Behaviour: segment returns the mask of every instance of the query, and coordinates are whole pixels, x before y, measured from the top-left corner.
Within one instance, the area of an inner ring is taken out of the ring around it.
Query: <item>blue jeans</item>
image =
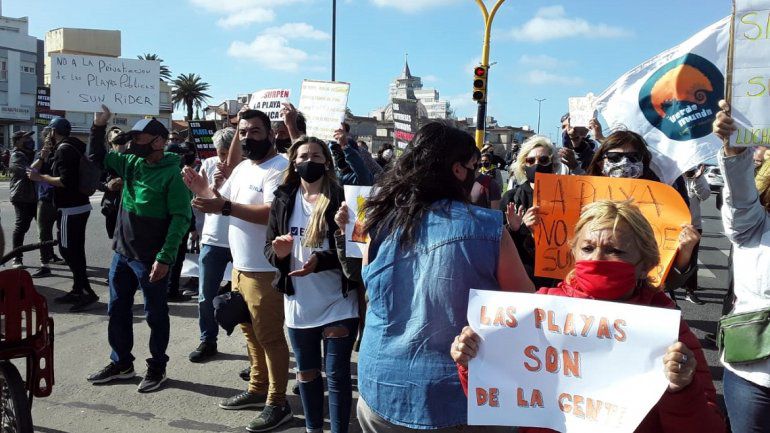
[[[108,327],[108,340],[112,349],[111,360],[120,366],[132,363],[135,359],[131,353],[133,346],[133,317],[132,308],[137,287],[143,291],[145,318],[151,330],[149,344],[151,358],[147,360],[147,365],[164,370],[169,359],[166,353],[170,332],[169,311],[167,301],[168,274],[160,280],[152,283],[149,282],[149,276],[153,263],[138,261],[115,252],[109,273],[110,297],[108,307],[109,322]]]
[[[228,263],[232,261],[231,253],[229,248],[203,244],[201,246],[199,258],[199,316],[200,340],[215,343],[218,335],[218,325],[214,317],[213,298],[216,297]]]
[[[359,318],[354,318],[331,323],[320,327],[304,329],[287,328],[297,364],[298,376],[304,372],[318,371],[318,376],[310,381],[298,380],[301,398],[305,413],[306,429],[310,431],[321,430],[323,426],[324,389],[321,374],[321,342],[324,347],[324,361],[328,385],[329,403],[329,412],[331,423],[331,432],[336,433],[348,433],[352,399],[352,386],[350,368],[350,362],[353,346],[357,337]],[[343,328],[347,330],[346,335],[339,337],[324,335],[331,328]]]
[[[766,388],[753,383],[742,378],[725,368],[723,378],[725,401],[733,433],[770,433],[770,388]]]

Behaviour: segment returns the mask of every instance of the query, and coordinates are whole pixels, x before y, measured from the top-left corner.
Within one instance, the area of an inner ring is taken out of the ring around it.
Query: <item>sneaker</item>
[[[687,289],[685,299],[688,301],[697,305],[704,305],[707,303],[706,302],[702,300],[696,295],[694,291],[688,290]]]
[[[68,292],[67,294],[54,298],[54,303],[61,304],[74,304],[78,302],[83,295],[84,294],[72,292]]]
[[[290,406],[287,401],[282,407],[270,405],[266,405],[260,414],[250,422],[246,429],[250,432],[263,432],[271,430],[291,420],[293,416]]]
[[[87,309],[99,300],[99,297],[94,293],[88,293],[81,296],[78,301],[71,306],[69,312],[77,312],[84,311]]]
[[[292,388],[292,393],[296,395],[300,395],[300,391],[299,384],[298,382],[295,382]]]
[[[86,379],[93,384],[101,384],[117,380],[125,380],[133,378],[136,375],[134,370],[133,363],[122,367],[114,363],[111,363],[98,372],[91,375]]]
[[[17,269],[24,269],[25,267],[23,264],[23,263],[22,259],[18,258],[14,258],[12,264],[12,268]]]
[[[174,292],[176,293],[169,293],[167,297],[168,302],[185,302],[190,300],[190,296],[186,296],[179,292]]]
[[[55,255],[49,260],[49,263],[59,265],[65,265],[66,263],[66,261],[62,258]]]
[[[266,394],[257,394],[246,392],[245,392],[221,401],[219,404],[220,408],[228,410],[237,410],[251,408],[256,408],[265,407],[267,396]]]
[[[217,348],[216,342],[210,342],[202,341],[199,345],[194,351],[189,354],[189,360],[194,363],[202,362],[214,356],[218,353]]]
[[[32,278],[37,278],[46,277],[51,275],[51,271],[49,267],[45,266],[41,266],[37,271],[32,274],[31,275]]]
[[[148,366],[147,372],[142,380],[139,385],[137,389],[138,393],[146,393],[154,391],[160,388],[163,382],[165,382],[167,379],[165,368],[162,369],[160,368]]]
[[[198,296],[199,292],[197,289],[187,289],[182,292],[182,296],[187,297],[191,297]]]
[[[245,381],[249,382],[250,380],[251,369],[252,368],[248,367],[239,372],[239,377]]]

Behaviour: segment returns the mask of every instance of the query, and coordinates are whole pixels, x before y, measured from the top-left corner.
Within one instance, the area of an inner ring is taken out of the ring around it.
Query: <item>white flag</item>
[[[650,59],[623,75],[597,98],[597,108],[612,129],[621,127],[638,133],[645,138],[653,155],[652,168],[664,182],[670,184],[685,171],[714,157],[722,145],[720,140],[712,134],[712,123],[718,111],[718,101],[724,98],[724,79],[730,31],[730,16],[702,30],[683,43]]]

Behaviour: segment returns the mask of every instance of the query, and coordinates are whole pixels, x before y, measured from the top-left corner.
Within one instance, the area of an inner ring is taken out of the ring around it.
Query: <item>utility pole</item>
[[[336,54],[336,0],[332,0],[332,51],[331,79],[331,81],[335,81]]]
[[[540,134],[540,130],[541,112],[541,106],[542,102],[546,100],[546,98],[542,98],[542,99],[535,98],[535,99],[538,103],[538,115],[537,132],[538,136]]]
[[[505,0],[497,0],[490,12],[482,0],[475,0],[482,12],[485,26],[484,36],[482,50],[482,55],[480,68],[484,69],[484,91],[480,93],[480,99],[475,96],[479,93],[474,91],[474,100],[478,101],[478,106],[476,124],[476,145],[480,150],[483,146],[485,133],[487,94],[486,89],[488,83],[486,79],[488,75],[489,66],[489,52],[491,29],[492,22],[498,10]],[[479,68],[476,68],[474,85],[478,77]]]

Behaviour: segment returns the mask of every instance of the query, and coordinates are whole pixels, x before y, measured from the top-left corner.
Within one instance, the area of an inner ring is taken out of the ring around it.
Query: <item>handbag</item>
[[[748,363],[770,358],[770,308],[763,310],[725,315],[720,318],[717,345],[723,356],[724,361],[728,363]]]

